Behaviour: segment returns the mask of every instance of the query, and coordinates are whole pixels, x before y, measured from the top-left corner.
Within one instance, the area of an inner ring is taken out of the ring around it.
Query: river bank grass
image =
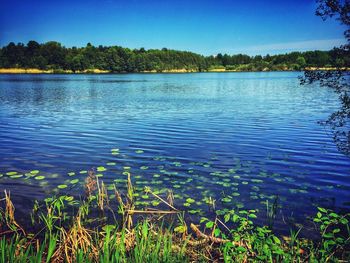
[[[15,210],[10,194],[5,191],[0,203],[0,262],[7,262],[348,262],[350,258],[350,237],[349,214],[341,215],[329,210],[319,207],[313,221],[320,237],[316,240],[300,238],[299,234],[301,230],[291,231],[289,236],[278,236],[267,226],[260,226],[253,223],[257,217],[256,210],[228,210],[223,214],[219,214],[214,218],[201,218],[200,222],[189,222],[185,212],[178,210],[174,204],[174,196],[171,191],[161,196],[148,187],[143,188],[146,195],[161,203],[166,208],[159,210],[152,208],[138,208],[135,201],[135,195],[131,174],[126,172],[127,184],[125,193],[119,192],[115,185],[109,186],[114,188],[114,200],[109,199],[106,185],[97,178],[91,170],[85,180],[85,193],[79,198],[63,195],[48,198],[43,202],[36,201],[27,221],[26,227],[16,221]],[[274,213],[272,208],[268,216],[273,219]],[[208,204],[214,209],[214,202]]]
[[[59,69],[50,69],[46,70],[34,68],[0,68],[0,74],[104,74],[117,73],[110,71],[106,70],[94,69],[89,69],[78,71],[67,70]],[[136,72],[139,73],[187,73],[210,72],[218,72],[216,73],[225,72],[262,72],[285,71],[297,71],[292,68],[280,68],[273,70],[267,68],[259,70],[250,69],[245,67],[238,67],[235,69],[227,69],[223,67],[221,68],[211,68],[207,70],[201,71],[196,70],[192,69],[173,69],[157,71],[156,70]],[[320,68],[314,67],[309,67],[304,70],[315,71],[326,71],[339,70],[339,68],[325,67]],[[343,68],[340,70],[349,71],[350,68]]]

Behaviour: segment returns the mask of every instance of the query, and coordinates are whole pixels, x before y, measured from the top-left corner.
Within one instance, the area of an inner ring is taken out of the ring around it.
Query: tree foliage
[[[350,73],[348,69],[350,58],[350,0],[318,0],[318,7],[315,14],[319,16],[324,20],[331,18],[337,19],[345,28],[344,35],[347,41],[346,44],[333,50],[330,55],[337,59],[335,61],[336,70],[330,71],[324,71],[320,70],[316,71],[305,71],[304,76],[301,80],[301,84],[307,84],[316,83],[323,87],[331,88],[338,94],[340,102],[340,106],[339,110],[331,114],[326,121],[320,123],[328,127],[332,130],[334,140],[339,150],[350,157],[350,77]]]
[[[12,42],[0,49],[0,67],[5,68],[31,68],[80,71],[92,69],[96,69],[105,70],[113,72],[134,72],[155,71],[160,72],[172,70],[205,71],[212,69],[223,69],[239,71],[256,71],[301,70],[307,67],[333,67],[350,65],[350,60],[341,55],[342,50],[322,51],[292,52],[287,54],[259,56],[250,56],[242,54],[233,55],[221,54],[206,57],[192,52],[171,50],[164,48],[160,50],[156,49],[145,50],[144,48],[134,49],[125,48],[118,46],[94,46],[89,43],[84,47],[74,47],[68,48],[61,45],[60,43],[53,41],[41,44],[35,41],[29,41],[26,45],[19,43],[16,44]]]

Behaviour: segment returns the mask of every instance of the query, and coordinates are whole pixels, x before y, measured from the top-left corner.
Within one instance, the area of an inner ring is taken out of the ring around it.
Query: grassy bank
[[[54,70],[52,69],[48,70],[44,70],[33,68],[27,68],[29,69],[21,68],[0,68],[0,74],[96,74],[117,73],[110,71],[106,70],[94,69],[89,69],[80,71],[76,71],[59,69]],[[277,70],[263,69],[258,70],[256,69],[251,69],[242,67],[242,68],[237,67],[236,69],[229,69],[222,67],[224,68],[211,68],[205,71],[199,71],[192,69],[176,69],[156,71],[157,70],[146,71],[142,71],[138,73],[185,73],[208,72],[253,72],[286,71],[295,71],[295,69],[286,68],[276,69]],[[305,70],[315,71],[320,70],[325,71],[338,70],[335,68],[330,68],[323,67],[321,68],[311,67],[309,68],[305,68]],[[350,68],[345,68],[341,70],[350,70]]]
[[[97,178],[91,170],[85,180],[85,193],[78,198],[64,195],[48,198],[41,202],[36,201],[25,227],[16,221],[15,210],[10,194],[5,191],[0,208],[0,262],[7,262],[249,262],[345,262],[350,260],[350,239],[349,214],[341,215],[320,207],[313,221],[320,237],[316,240],[298,238],[301,230],[291,231],[289,236],[276,236],[268,226],[258,226],[253,223],[257,210],[226,210],[217,214],[215,218],[201,218],[200,222],[190,222],[185,212],[179,211],[174,205],[174,196],[170,190],[165,196],[155,192],[150,187],[145,187],[144,192],[155,201],[162,203],[165,209],[141,208],[136,207],[134,187],[131,174],[126,172],[127,186],[125,193],[119,192],[115,185],[107,186]],[[110,199],[106,191],[111,186],[114,190],[114,198]],[[209,206],[215,210],[214,202],[208,202]],[[272,208],[268,214],[273,219],[274,213]]]
[[[82,74],[91,73],[95,74],[104,73],[109,73],[109,71],[97,69],[89,69],[81,71],[77,71],[73,72],[72,70],[64,70],[60,69],[52,70],[54,69],[46,70],[31,68],[26,69],[24,68],[0,68],[0,74],[74,74],[72,73],[78,74]]]
[[[118,73],[112,71],[97,69],[91,69],[72,71],[73,70],[53,69],[47,70],[32,68],[24,69],[26,68],[0,68],[0,74],[95,74]],[[209,72],[262,72],[285,71],[296,71],[296,69],[290,68],[280,68],[273,70],[266,68],[262,69],[248,68],[244,67],[230,68],[221,67],[223,68],[214,68],[216,67],[206,70],[200,71],[192,69],[179,69],[159,70],[161,71],[153,70],[145,70],[137,73],[186,73]],[[305,70],[315,71],[320,70],[325,71],[338,70],[340,69],[329,67],[324,67],[320,68],[314,67],[305,68]],[[350,68],[343,68],[340,70],[349,71]]]

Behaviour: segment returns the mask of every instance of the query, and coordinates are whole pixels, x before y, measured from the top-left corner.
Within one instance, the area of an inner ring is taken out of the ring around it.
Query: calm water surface
[[[277,198],[282,208],[277,216],[280,224],[291,221],[302,222],[306,215],[314,215],[316,204],[340,210],[349,209],[350,183],[349,175],[350,159],[339,153],[332,141],[331,135],[316,122],[325,119],[338,105],[337,96],[330,90],[307,86],[299,86],[298,73],[287,72],[269,73],[231,73],[169,74],[79,75],[0,75],[0,189],[10,189],[18,211],[30,208],[32,199],[41,199],[58,192],[76,196],[83,192],[82,184],[86,175],[84,171],[104,165],[107,170],[99,173],[105,183],[115,183],[122,188],[125,183],[124,167],[129,166],[136,186],[141,190],[146,184],[157,190],[172,188],[177,195],[175,201],[179,208],[190,210],[194,216],[206,213],[205,198],[211,196],[215,198],[218,209],[236,207],[259,208],[262,216],[265,212],[267,199],[271,203]],[[190,195],[197,202],[187,207],[182,206]],[[140,205],[151,200],[139,198]],[[62,184],[68,185],[66,189],[57,189]],[[79,179],[79,184],[70,183],[74,179]],[[36,176],[44,176],[44,180],[37,180]],[[28,172],[39,169],[39,174]],[[110,151],[118,147],[119,151]]]

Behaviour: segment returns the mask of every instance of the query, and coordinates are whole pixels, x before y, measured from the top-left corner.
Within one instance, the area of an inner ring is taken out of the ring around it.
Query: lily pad
[[[227,203],[231,202],[233,200],[229,197],[225,197],[221,199],[222,202]]]
[[[62,185],[58,185],[57,188],[62,189],[64,189],[68,187],[66,184],[60,184]]]
[[[10,176],[10,178],[15,179],[23,177],[23,174],[18,174]]]
[[[79,181],[79,179],[74,179],[69,182],[72,184],[77,184]]]
[[[106,167],[101,166],[97,167],[97,171],[100,172],[106,171],[108,169],[104,168]]]
[[[42,180],[45,179],[45,176],[36,176],[34,179],[38,180]]]
[[[191,198],[187,198],[186,201],[187,203],[191,203],[190,204],[195,202],[195,200]]]
[[[6,175],[11,176],[15,175],[18,173],[14,171],[10,171],[12,172],[7,172]]]

